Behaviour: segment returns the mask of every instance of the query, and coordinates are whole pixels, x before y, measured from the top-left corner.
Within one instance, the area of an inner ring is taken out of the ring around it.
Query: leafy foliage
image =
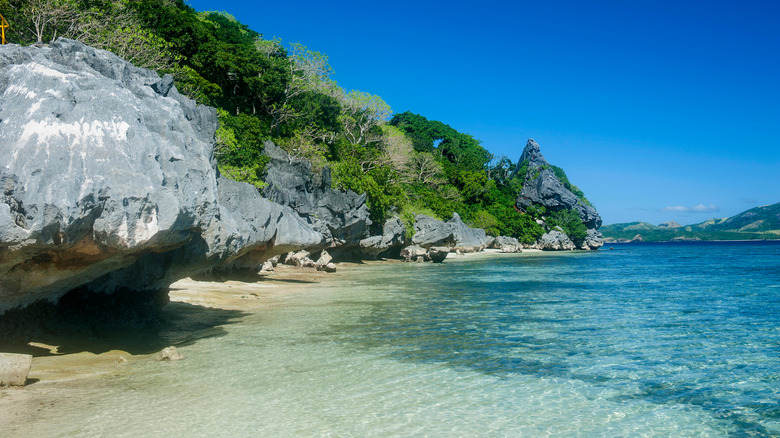
[[[279,40],[268,40],[225,12],[197,12],[181,0],[0,0],[0,10],[12,24],[8,39],[22,44],[45,43],[63,35],[113,52],[137,65],[173,74],[179,91],[201,103],[217,107],[220,124],[216,136],[215,156],[220,171],[227,177],[262,187],[268,158],[263,154],[263,142],[270,139],[291,154],[309,159],[315,172],[325,166],[331,167],[334,187],[367,194],[372,220],[380,223],[397,213],[410,231],[416,212],[447,220],[456,211],[470,224],[486,229],[489,234],[514,236],[526,243],[533,243],[544,231],[535,220],[544,215],[544,210],[529,209],[523,214],[515,209],[515,200],[527,175],[528,163],[522,163],[519,170],[508,157],[493,157],[475,138],[444,123],[409,112],[392,115],[391,107],[379,96],[357,90],[345,91],[330,78],[333,73],[327,56],[297,43],[285,45]],[[580,226],[571,215],[555,213],[553,221],[577,234]],[[569,183],[561,169],[552,167],[563,183],[587,203],[581,191]]]
[[[563,169],[554,165],[550,165],[554,173],[564,186],[567,189],[577,196],[585,205],[592,206],[592,205],[587,199],[582,191],[575,185],[571,184]]]
[[[550,213],[546,220],[547,224],[553,227],[560,226],[572,241],[577,245],[581,245],[587,235],[587,228],[583,223],[578,213],[573,210],[560,210]]]

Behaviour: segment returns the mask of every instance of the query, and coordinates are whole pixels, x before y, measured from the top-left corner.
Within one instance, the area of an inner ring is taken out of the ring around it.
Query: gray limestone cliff
[[[552,168],[541,153],[539,146],[533,139],[529,139],[517,164],[514,177],[523,178],[523,188],[516,200],[516,208],[523,212],[533,205],[543,205],[548,211],[571,210],[576,211],[584,225],[589,229],[588,238],[581,244],[579,249],[596,249],[604,244],[597,230],[602,225],[602,220],[596,209],[586,203],[565,186],[556,175]],[[526,168],[525,175],[518,174],[521,168]]]
[[[529,139],[517,165],[518,170],[527,161],[527,175],[516,175],[525,179],[522,191],[515,202],[519,209],[524,210],[533,204],[545,206],[548,210],[553,211],[565,209],[574,210],[578,213],[583,223],[590,229],[596,229],[601,226],[602,220],[595,208],[586,204],[567,188],[563,184],[557,177],[541,153],[539,145],[533,139]]]
[[[220,178],[213,163],[213,142],[217,121],[214,109],[198,105],[178,94],[169,75],[160,79],[156,73],[135,67],[111,54],[63,38],[47,47],[0,46],[0,229],[0,313],[40,300],[55,301],[70,290],[108,294],[125,289],[137,294],[157,294],[179,278],[242,259],[258,261],[288,250],[320,245],[324,238],[291,209],[262,198],[252,186]]]
[[[315,229],[325,237],[322,246],[332,248],[357,247],[362,239],[368,238],[371,222],[365,194],[357,194],[351,191],[344,192],[331,188],[331,177],[329,168],[323,169],[321,175],[313,177],[309,161],[303,158],[294,157],[268,140],[264,145],[264,154],[270,158],[265,179],[267,185],[263,190],[263,195],[269,199],[293,209]]]

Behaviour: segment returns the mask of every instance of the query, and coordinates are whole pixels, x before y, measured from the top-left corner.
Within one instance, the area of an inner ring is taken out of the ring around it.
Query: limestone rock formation
[[[21,386],[25,385],[32,365],[33,356],[26,354],[0,353],[0,386]]]
[[[351,191],[342,192],[331,188],[330,170],[326,167],[318,178],[312,178],[311,164],[308,160],[291,156],[285,151],[268,140],[264,145],[264,154],[270,158],[265,179],[267,185],[263,190],[263,195],[267,198],[283,205],[291,207],[317,231],[324,235],[323,247],[354,247],[363,239],[368,237],[371,222],[365,194],[359,195]]]
[[[487,246],[489,240],[484,230],[477,228],[472,228],[463,223],[460,217],[457,213],[453,213],[452,217],[447,223],[452,229],[455,240],[454,244],[451,248],[452,251],[460,251],[464,253],[477,252],[484,250]]]
[[[589,229],[585,238],[578,249],[589,250],[596,250],[604,245],[604,241],[600,232],[594,229]]]
[[[450,248],[446,247],[429,247],[428,250],[428,256],[432,262],[437,263],[441,263],[446,259],[450,252]]]
[[[426,248],[433,246],[451,246],[455,244],[456,240],[453,229],[447,223],[437,220],[426,215],[419,214],[415,215],[414,232],[412,239],[412,244]]]
[[[324,239],[293,211],[262,198],[253,187],[219,178],[212,161],[216,114],[213,109],[201,106],[178,94],[169,76],[161,79],[154,72],[135,67],[112,54],[63,38],[45,48],[0,45],[0,184],[3,190],[0,208],[0,312],[38,300],[55,301],[76,287],[82,293],[109,293],[129,289],[138,295],[159,293],[175,280],[233,261],[256,262],[285,251],[319,245]]]
[[[587,205],[561,183],[541,153],[539,146],[533,139],[529,139],[516,168],[520,169],[525,161],[528,161],[526,175],[515,175],[520,178],[524,178],[524,186],[516,201],[516,207],[522,211],[535,204],[545,206],[550,211],[569,209],[575,210],[579,215],[583,223],[590,229],[596,229],[601,225],[602,221],[597,211],[592,207]]]
[[[561,250],[573,250],[576,248],[575,244],[571,241],[567,235],[558,229],[554,229],[541,236],[538,242],[539,249],[546,250],[552,250],[556,251]]]
[[[522,245],[516,238],[504,236],[497,236],[493,241],[490,246],[492,248],[499,249],[505,253],[515,253],[522,252]]]
[[[359,241],[360,251],[361,255],[375,258],[395,252],[394,256],[407,243],[406,230],[400,219],[396,218],[391,218],[386,221],[382,228],[382,234],[368,237]]]
[[[411,245],[406,247],[401,250],[400,255],[403,260],[407,262],[417,262],[430,261],[430,256],[427,249],[416,245]]]
[[[489,241],[484,230],[480,229],[471,228],[464,224],[457,213],[454,213],[452,218],[446,222],[439,221],[428,216],[419,214],[415,216],[415,233],[412,239],[412,243],[425,248],[429,248],[435,246],[448,246],[452,251],[471,252],[476,252],[485,249]]]

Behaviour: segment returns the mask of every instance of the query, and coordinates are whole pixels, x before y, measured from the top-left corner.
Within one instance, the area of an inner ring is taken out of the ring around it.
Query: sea
[[[179,347],[187,359],[175,362],[133,361],[118,373],[69,387],[65,403],[41,404],[38,414],[1,432],[0,436],[25,437],[418,437],[749,437],[780,436],[780,242],[683,242],[671,243],[609,244],[595,252],[552,252],[448,258],[443,264],[393,263],[348,267],[302,291],[274,297],[273,306],[230,316],[216,326],[205,324],[200,337]],[[208,309],[197,314],[197,318],[208,318]]]

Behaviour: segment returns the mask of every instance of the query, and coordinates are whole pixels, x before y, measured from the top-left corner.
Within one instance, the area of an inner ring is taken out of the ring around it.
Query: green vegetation
[[[512,178],[516,167],[508,157],[495,158],[475,138],[438,121],[409,112],[395,114],[379,96],[355,90],[346,91],[333,81],[327,56],[300,45],[269,40],[224,12],[197,12],[182,0],[0,0],[0,11],[11,23],[8,40],[22,44],[48,43],[62,36],[111,51],[135,64],[174,76],[178,91],[201,103],[218,108],[219,125],[215,154],[221,174],[262,187],[268,159],[263,153],[263,141],[271,140],[292,155],[309,159],[315,172],[328,165],[332,169],[333,187],[366,193],[372,219],[380,224],[393,214],[399,214],[410,231],[417,212],[447,220],[456,211],[468,224],[486,229],[489,234],[514,236],[527,243],[535,241],[544,231],[535,221],[545,213],[543,209],[522,214],[513,207],[526,177],[528,163],[524,163],[517,178]],[[561,213],[550,216],[557,225],[579,234],[580,228],[573,216]],[[582,192],[568,182],[562,170],[552,167],[563,183],[584,200]]]
[[[592,205],[587,199],[582,191],[575,185],[571,184],[563,169],[554,165],[550,165],[554,173],[564,186],[567,189],[577,196],[585,205],[592,206]]]
[[[644,222],[638,222],[604,225],[600,230],[606,239],[632,239],[639,233],[646,242],[660,242],[678,239],[719,240],[773,240],[780,239],[780,203],[772,205],[757,207],[725,219],[712,219],[696,224],[678,228],[668,228],[655,226]]]
[[[577,212],[573,210],[558,210],[560,211],[553,212],[546,218],[546,222],[552,227],[560,226],[569,237],[576,245],[580,245],[585,240],[587,233],[587,228],[583,223]]]

